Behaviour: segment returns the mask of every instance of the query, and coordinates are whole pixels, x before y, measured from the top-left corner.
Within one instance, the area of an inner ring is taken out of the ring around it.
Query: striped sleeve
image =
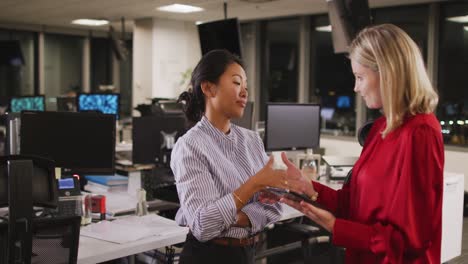
[[[237,211],[234,199],[231,193],[221,196],[213,181],[206,159],[202,154],[199,147],[194,146],[185,140],[180,140],[173,149],[171,159],[171,167],[174,173],[180,203],[184,206],[184,214],[190,229],[194,236],[200,241],[207,241],[218,236],[236,222]]]
[[[281,205],[278,203],[270,205],[271,204],[265,204],[258,201],[258,193],[253,198],[253,202],[248,204],[241,209],[248,217],[252,226],[251,231],[253,233],[261,232],[266,225],[273,223],[279,220],[281,215]],[[265,166],[269,159],[269,158],[265,151],[264,144],[257,132],[255,135],[255,147]]]
[[[256,233],[261,232],[266,225],[273,223],[279,220],[281,215],[281,207],[279,203],[271,204],[263,204],[257,200],[258,194],[256,194],[254,198],[254,202],[252,202],[243,207],[241,210],[243,212],[247,215],[250,221],[251,225],[251,232]]]

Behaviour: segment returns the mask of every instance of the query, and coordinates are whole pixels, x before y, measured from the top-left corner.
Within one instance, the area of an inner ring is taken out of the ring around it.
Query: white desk
[[[135,241],[130,243],[120,244],[113,243],[84,236],[80,236],[80,239],[78,253],[78,264],[92,264],[129,256],[159,248],[183,242],[185,241],[188,232],[188,228],[180,227],[180,231],[168,235],[158,236],[154,236]]]

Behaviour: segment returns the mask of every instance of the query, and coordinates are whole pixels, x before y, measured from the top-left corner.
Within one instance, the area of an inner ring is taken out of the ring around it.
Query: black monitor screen
[[[98,111],[104,114],[113,114],[118,116],[119,112],[119,105],[120,101],[119,98],[119,94],[109,94],[105,93],[99,94],[100,93],[87,94],[81,93],[83,94],[78,94],[77,99],[77,111]]]
[[[10,108],[11,112],[17,113],[23,111],[44,111],[45,109],[45,100],[44,96],[23,96],[21,97],[14,97],[10,99]]]
[[[243,116],[241,118],[233,119],[232,118],[232,123],[233,123],[239,126],[250,130],[252,129],[253,117],[253,102],[247,102],[246,106],[244,110]]]
[[[217,49],[225,49],[241,57],[242,57],[241,50],[240,30],[239,23],[237,19],[226,19],[217,21],[205,23],[198,25],[198,29],[202,54],[203,55],[212,50]]]
[[[185,130],[185,118],[181,116],[167,116],[163,117],[155,116],[147,116],[143,117],[133,118],[133,163],[146,164],[162,163],[167,165],[168,160],[163,160],[163,152],[172,148],[179,136],[183,134]]]
[[[351,108],[352,102],[351,96],[343,95],[339,96],[338,95],[336,102],[336,107],[342,109],[346,109]]]
[[[267,112],[265,124],[265,136],[266,148],[269,150],[283,150],[298,149],[315,148],[319,147],[320,135],[320,106],[313,104],[267,104]]]
[[[68,169],[73,173],[85,173],[108,174],[114,173],[115,155],[115,127],[116,123],[114,115],[95,113],[51,112],[23,112],[21,116],[20,147],[20,153],[23,155],[35,155],[51,159],[55,161],[57,167]]]

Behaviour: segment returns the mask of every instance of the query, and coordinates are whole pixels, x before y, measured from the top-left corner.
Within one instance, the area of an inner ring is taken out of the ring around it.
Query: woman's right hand
[[[303,176],[300,170],[287,158],[285,153],[283,151],[282,156],[283,161],[287,167],[286,173],[287,173],[286,181],[287,181],[286,188],[292,191],[303,194],[307,195],[309,197],[316,197],[317,193],[314,189],[312,184],[310,180]]]
[[[286,189],[288,184],[287,177],[287,170],[277,170],[273,169],[273,165],[274,161],[273,155],[271,155],[266,165],[255,175],[257,188],[259,190],[265,189],[267,187],[274,187]]]

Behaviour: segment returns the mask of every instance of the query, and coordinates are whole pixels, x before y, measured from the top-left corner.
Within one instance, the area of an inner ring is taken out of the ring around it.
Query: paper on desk
[[[128,227],[130,226],[116,224],[112,222],[107,221],[103,221],[99,223],[92,224],[81,229],[81,235],[102,240],[115,243],[121,244],[135,241],[152,235],[149,228],[134,226],[136,227]]]
[[[168,235],[174,233],[181,232],[182,227],[178,226],[175,221],[153,214],[149,214],[142,217],[134,216],[120,218],[114,221],[115,222],[120,225],[124,225],[132,227],[136,225],[151,229],[154,235]]]
[[[107,241],[120,244],[132,242],[141,239],[152,236],[163,236],[178,232],[187,228],[180,227],[173,221],[154,214],[150,214],[142,217],[135,216],[125,217],[119,219],[111,222],[105,221],[87,226],[81,229],[81,235]]]

